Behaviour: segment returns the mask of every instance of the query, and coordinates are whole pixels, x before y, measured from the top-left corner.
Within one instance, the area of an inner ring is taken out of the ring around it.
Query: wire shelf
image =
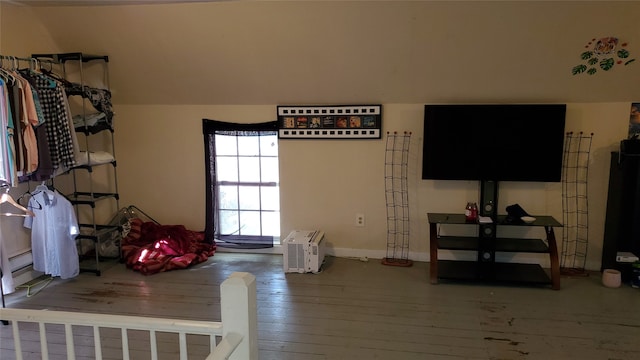
[[[387,132],[385,156],[385,195],[387,215],[387,241],[386,256],[382,263],[386,265],[403,266],[411,266],[412,262],[408,259],[409,245],[409,206],[407,172],[409,151],[411,132],[405,132],[401,134],[394,132],[393,133]]]
[[[594,133],[585,136],[582,132],[577,133],[567,132],[565,138],[563,160],[562,187],[563,222],[562,252],[561,261],[561,273],[568,275],[586,275],[585,268],[588,251],[588,171],[590,159],[590,152]]]

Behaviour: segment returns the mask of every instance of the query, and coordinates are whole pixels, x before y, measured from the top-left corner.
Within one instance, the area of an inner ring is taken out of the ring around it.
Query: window
[[[204,119],[203,126],[205,138],[207,173],[207,239],[223,246],[250,248],[272,247],[274,238],[279,238],[280,232],[278,146],[276,123],[250,124],[233,124]]]

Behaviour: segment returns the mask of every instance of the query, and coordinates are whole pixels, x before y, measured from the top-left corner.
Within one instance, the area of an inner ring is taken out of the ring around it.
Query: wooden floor
[[[257,277],[259,356],[261,360],[381,359],[640,359],[640,290],[626,286],[613,290],[602,286],[599,273],[584,277],[563,277],[559,292],[546,287],[516,287],[453,283],[429,284],[428,263],[417,263],[407,268],[381,265],[379,259],[363,262],[356,259],[328,258],[321,274],[283,274],[281,255],[218,253],[207,262],[193,268],[146,276],[128,270],[121,264],[113,264],[99,276],[85,272],[71,280],[57,279],[35,296],[29,297],[21,290],[7,297],[7,307],[127,314],[220,321],[219,284],[234,271],[249,271]],[[9,326],[0,326],[0,354],[10,348],[11,331]]]

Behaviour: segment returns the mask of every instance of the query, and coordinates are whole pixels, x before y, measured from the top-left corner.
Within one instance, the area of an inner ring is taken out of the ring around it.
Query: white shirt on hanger
[[[29,201],[28,208],[35,213],[35,217],[27,216],[23,226],[32,230],[31,236],[33,260],[33,267],[36,271],[40,271],[53,276],[59,276],[63,279],[75,277],[79,274],[79,259],[75,239],[79,233],[79,227],[72,204],[62,195],[56,191],[52,191],[43,186],[39,186]]]

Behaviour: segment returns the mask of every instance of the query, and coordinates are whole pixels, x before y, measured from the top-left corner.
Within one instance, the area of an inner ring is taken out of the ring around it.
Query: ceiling
[[[2,0],[15,5],[30,6],[91,6],[124,5],[158,4],[181,3],[212,2],[229,1],[235,1],[233,0],[65,0]]]
[[[546,1],[239,1],[174,2],[115,0],[120,3],[150,3],[144,6],[15,6],[2,10],[2,52],[20,55],[53,52],[81,52],[109,55],[109,71],[115,104],[214,104],[218,105],[408,103],[497,102],[595,102],[638,101],[640,94],[640,59],[629,65],[616,64],[611,71],[600,71],[594,75],[572,75],[571,68],[582,63],[581,54],[592,40],[607,36],[618,36],[634,58],[640,58],[640,34],[637,30],[640,2]],[[17,36],[5,29],[21,28],[28,21],[31,31]],[[22,0],[18,2],[28,4],[46,2]],[[92,5],[108,1],[81,1]],[[61,3],[81,3],[72,1],[55,1]]]

